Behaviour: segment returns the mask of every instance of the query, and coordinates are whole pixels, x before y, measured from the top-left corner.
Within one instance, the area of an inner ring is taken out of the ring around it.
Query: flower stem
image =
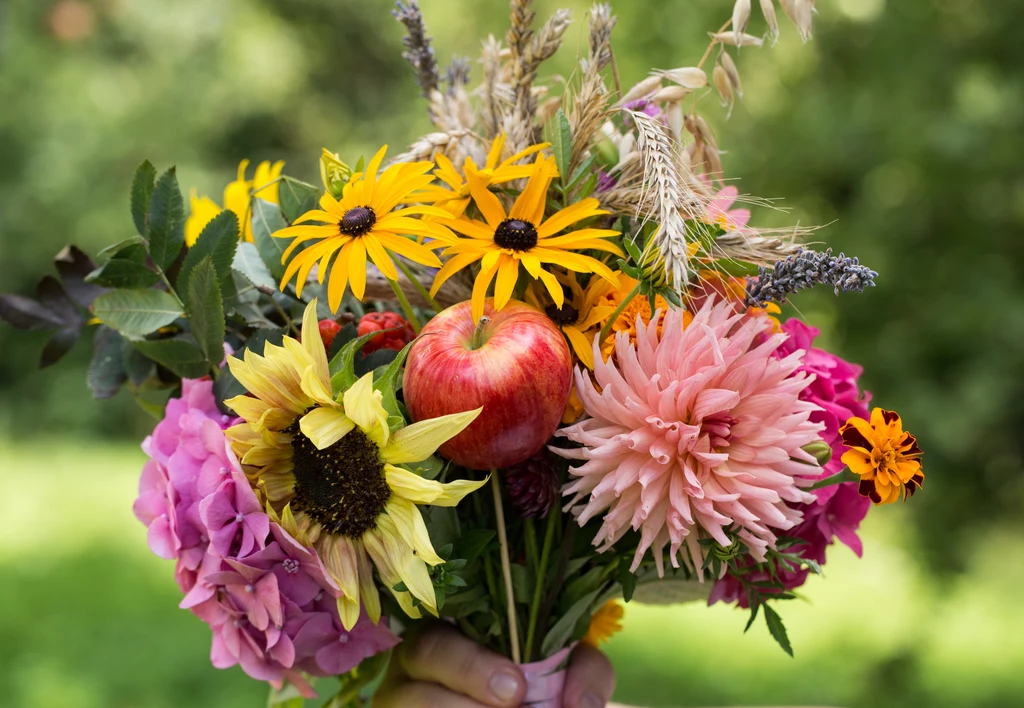
[[[500,486],[497,469],[491,468],[491,478],[500,548],[502,568],[506,594],[510,644],[512,659],[516,664],[520,664],[521,660],[517,621],[513,588],[508,544]]]
[[[497,586],[495,581],[490,552],[487,551],[481,554],[484,570],[485,580],[490,597],[496,600],[498,599]],[[469,495],[472,497],[475,511],[478,518],[483,518],[484,514],[483,508],[479,495]],[[498,637],[503,654],[505,650],[505,636],[500,633]]]
[[[530,609],[524,653],[524,661],[529,662],[532,656],[535,635],[537,628],[537,622],[547,568],[554,539],[554,535],[557,525],[558,514],[553,509],[548,512],[546,523],[545,536],[539,562],[536,567],[536,575],[534,591]],[[533,519],[528,519],[528,529],[533,530]]]
[[[386,279],[396,296],[405,314],[407,319],[413,328],[415,334],[420,334],[421,326],[407,298],[398,283],[390,279]]]
[[[397,257],[393,259],[399,268],[409,281],[435,312],[440,312],[442,308],[438,304],[434,298],[430,296],[429,291],[426,289],[404,261]]]
[[[616,309],[609,317],[600,330],[598,341],[598,346],[601,346],[609,334],[615,321],[639,292],[642,284],[639,281],[635,287],[625,296]]]

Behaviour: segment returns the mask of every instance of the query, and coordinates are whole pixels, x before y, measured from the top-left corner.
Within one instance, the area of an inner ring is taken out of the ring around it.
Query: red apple
[[[482,413],[470,426],[439,449],[440,454],[459,465],[473,469],[503,468],[522,462],[541,450],[556,430],[568,401],[572,374],[570,351],[562,334],[546,315],[520,301],[511,301],[498,313],[488,298],[484,316],[490,319],[482,326],[474,348],[477,323],[472,320],[470,301],[457,304],[436,315],[425,327],[408,355],[403,384],[405,404],[414,422],[482,407]]]

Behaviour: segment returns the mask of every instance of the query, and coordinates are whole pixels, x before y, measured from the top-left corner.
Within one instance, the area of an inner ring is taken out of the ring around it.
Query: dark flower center
[[[372,229],[376,222],[376,216],[374,210],[368,206],[362,206],[350,209],[345,213],[340,222],[339,229],[342,234],[356,237],[361,236],[367,233]]]
[[[377,445],[356,427],[330,447],[320,451],[295,425],[291,428],[295,487],[294,509],[303,511],[330,533],[355,538],[376,527],[376,519],[392,494],[385,479]]]
[[[520,251],[526,251],[537,245],[538,239],[537,229],[531,222],[515,219],[505,219],[496,228],[494,236],[494,243],[500,247]]]
[[[556,307],[554,304],[548,305],[545,311],[549,318],[556,324],[560,326],[572,325],[577,323],[579,315],[578,310],[566,300],[561,308]]]

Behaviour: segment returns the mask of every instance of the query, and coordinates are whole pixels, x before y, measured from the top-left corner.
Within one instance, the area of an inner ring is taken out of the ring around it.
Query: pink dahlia
[[[148,528],[148,542],[155,555],[177,561],[176,577],[185,595],[180,605],[208,623],[213,631],[211,661],[218,669],[238,665],[252,677],[279,685],[287,678],[308,696],[315,695],[301,673],[324,676],[348,672],[367,657],[393,647],[399,640],[383,623],[377,626],[364,615],[350,632],[343,629],[336,602],[341,593],[314,549],[303,545],[267,515],[223,433],[236,419],[218,412],[210,381],[185,380],[180,398],[169,399],[164,417],[142,447],[151,456],[143,470],[134,512]]]
[[[636,345],[620,334],[615,341],[616,357],[607,362],[595,355],[594,381],[577,368],[576,389],[589,417],[559,433],[583,447],[553,453],[587,462],[569,470],[576,478],[564,491],[581,525],[599,514],[604,518],[594,542],[603,553],[631,528],[642,532],[632,566],[635,571],[649,549],[661,574],[666,544],[673,567],[679,567],[679,557],[703,579],[701,538],[712,538],[725,548],[740,538],[755,559],[764,561],[766,550],[776,544],[778,532],[796,527],[803,519],[795,504],[814,502],[814,496],[802,489],[821,473],[817,463],[802,447],[818,439],[822,426],[809,419],[817,406],[799,398],[812,379],[800,370],[802,352],[779,358],[772,355],[785,340],[785,334],[772,334],[768,319],[735,313],[729,303],[709,299],[684,329],[682,310],[669,310],[662,327],[637,323]]]

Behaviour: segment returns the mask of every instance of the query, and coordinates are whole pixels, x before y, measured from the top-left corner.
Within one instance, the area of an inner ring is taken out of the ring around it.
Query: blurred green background
[[[797,659],[782,655],[760,624],[743,636],[744,613],[723,607],[627,608],[627,629],[608,646],[619,673],[619,701],[652,706],[807,704],[859,706],[1024,706],[1024,611],[1019,599],[1024,577],[1024,295],[1024,172],[1019,167],[1024,151],[1024,3],[995,0],[822,0],[813,42],[803,45],[786,21],[777,47],[739,53],[746,97],[729,120],[710,110],[729,174],[745,193],[780,199],[787,213],[756,209],[754,224],[827,224],[820,237],[880,272],[877,289],[836,300],[828,291],[801,296],[796,304],[831,349],[865,366],[864,383],[879,404],[898,410],[925,450],[926,489],[908,505],[874,510],[865,525],[865,559],[834,548],[823,579],[808,582],[807,599],[784,608]],[[218,199],[241,159],[285,159],[287,173],[316,182],[318,150],[325,145],[351,161],[387,141],[395,153],[430,128],[410,70],[400,57],[401,28],[388,16],[388,2],[345,0],[7,0],[0,7],[0,289],[29,295],[61,245],[72,241],[92,253],[130,233],[127,191],[134,168],[145,157],[161,168],[175,162],[182,184]],[[143,456],[136,446],[153,424],[126,395],[97,404],[84,385],[87,345],[50,371],[34,370],[43,339],[0,326],[0,472],[4,494],[0,559],[0,705],[22,707],[261,706],[266,690],[236,669],[221,673],[208,666],[209,631],[180,609],[170,564],[150,556],[130,508]],[[621,0],[615,46],[624,83],[632,84],[648,70],[695,64],[706,43],[704,33],[730,14],[728,0]],[[422,0],[441,65],[457,54],[475,56],[482,36],[504,33],[508,17],[503,1]],[[564,48],[543,72],[570,75],[588,3],[563,1],[577,19]],[[557,3],[537,0],[542,19]]]

